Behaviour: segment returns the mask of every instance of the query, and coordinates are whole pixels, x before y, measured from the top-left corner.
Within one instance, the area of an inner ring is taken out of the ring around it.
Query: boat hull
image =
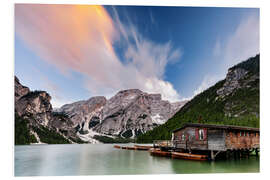
[[[155,149],[151,149],[150,151],[150,155],[154,156],[167,157],[171,157],[171,152],[163,151]]]
[[[114,144],[114,148],[121,149],[121,146],[115,145]]]
[[[137,150],[142,150],[146,151],[154,147],[150,146],[146,146],[134,145],[134,148],[135,146]]]
[[[207,155],[203,155],[193,154],[186,153],[172,152],[171,155],[172,158],[179,159],[186,159],[193,160],[197,160],[201,161],[208,160],[208,156]]]

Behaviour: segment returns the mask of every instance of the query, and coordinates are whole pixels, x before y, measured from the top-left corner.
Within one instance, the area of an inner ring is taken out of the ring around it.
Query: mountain
[[[53,144],[66,143],[74,143],[83,142],[76,136],[76,132],[73,127],[73,123],[68,117],[63,114],[59,113],[54,113],[52,110],[52,106],[50,102],[51,96],[47,92],[43,91],[32,91],[27,87],[21,85],[19,79],[15,77],[15,127],[15,144],[45,143]]]
[[[173,130],[180,127],[185,123],[190,122],[196,122],[214,124],[239,125],[241,126],[259,127],[259,89],[260,75],[259,71],[260,55],[256,55],[256,56],[236,65],[229,69],[225,79],[218,82],[213,86],[196,96],[182,107],[177,113],[164,124],[153,129],[137,137],[137,142],[151,142],[154,140],[167,140],[171,139],[171,135]]]
[[[32,91],[27,87],[22,85],[17,77],[15,77],[15,144],[46,143],[52,144],[67,143],[80,143],[87,142],[94,143],[106,141],[109,142],[123,142],[127,138],[133,138],[140,134],[144,133],[165,122],[187,102],[180,102],[172,103],[162,100],[160,94],[148,94],[137,89],[124,90],[119,92],[114,96],[108,100],[102,96],[96,96],[84,101],[80,101],[65,105],[58,109],[53,110],[51,103],[51,96],[45,91]]]
[[[60,112],[68,115],[76,127],[78,136],[82,139],[86,141],[95,137],[104,136],[126,138],[134,138],[139,135],[153,129],[155,127],[164,123],[178,111],[186,102],[171,103],[168,101],[162,100],[160,94],[149,94],[137,89],[130,89],[118,92],[117,94],[108,100],[102,96],[93,97],[85,101],[79,101],[71,104],[67,104],[56,110],[56,112]]]

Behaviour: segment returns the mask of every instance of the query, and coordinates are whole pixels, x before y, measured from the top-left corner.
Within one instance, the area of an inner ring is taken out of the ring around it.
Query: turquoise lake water
[[[69,144],[65,145],[37,145],[15,146],[15,168],[14,170],[15,176],[49,176],[86,175],[114,175],[157,174],[211,173],[240,173],[259,172],[259,159],[254,156],[238,160],[219,160],[214,162],[204,161],[205,162],[187,160],[164,158],[166,157],[156,157],[150,156],[149,152],[145,151],[138,151],[117,149],[113,148],[113,144]]]

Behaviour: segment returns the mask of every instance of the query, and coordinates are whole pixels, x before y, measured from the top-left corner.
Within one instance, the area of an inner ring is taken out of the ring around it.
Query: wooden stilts
[[[255,151],[256,153],[256,157],[258,157],[258,149],[256,147]]]
[[[226,159],[229,159],[229,155],[230,151],[226,151]]]
[[[214,152],[215,151],[211,150],[211,160],[214,161],[215,159]]]

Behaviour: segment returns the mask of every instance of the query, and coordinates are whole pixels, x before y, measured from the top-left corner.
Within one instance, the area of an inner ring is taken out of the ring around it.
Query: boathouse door
[[[220,151],[225,150],[225,132],[223,130],[215,129],[208,129],[207,133],[208,139],[207,137],[208,141],[208,148],[209,150],[213,150]]]

